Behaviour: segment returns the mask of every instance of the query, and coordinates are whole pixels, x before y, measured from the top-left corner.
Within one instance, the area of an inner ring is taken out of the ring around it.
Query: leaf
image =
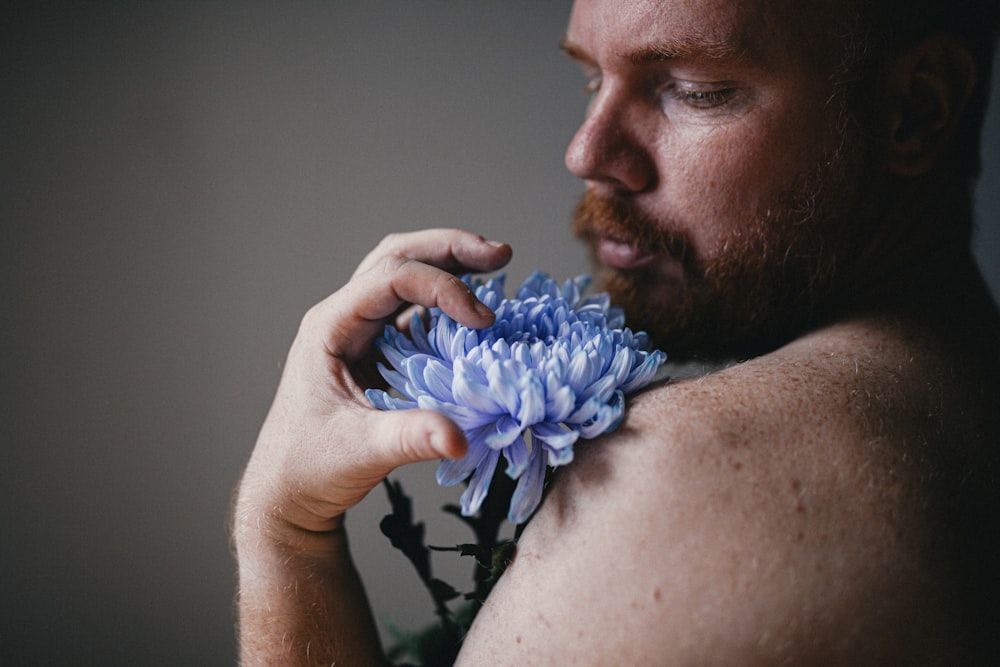
[[[430,551],[424,544],[424,525],[420,523],[413,523],[411,499],[403,492],[401,484],[385,479],[384,484],[388,494],[392,511],[380,521],[380,530],[389,538],[391,543],[409,559],[417,571],[420,578],[427,588],[434,602],[435,612],[440,620],[442,631],[457,644],[461,636],[446,602],[459,596],[458,592],[447,583],[431,576]]]
[[[449,584],[437,578],[431,578],[428,583],[429,588],[435,601],[443,603],[458,597],[461,594]]]
[[[490,580],[493,584],[501,577],[512,560],[515,554],[517,544],[515,540],[505,540],[496,546],[492,551],[492,555],[490,571]]]
[[[490,548],[481,545],[468,543],[449,547],[429,546],[430,550],[445,552],[457,552],[462,556],[473,556],[482,568],[491,569],[492,555]]]
[[[412,504],[410,498],[406,496],[398,482],[392,484],[386,480],[385,485],[388,491],[392,509],[392,513],[385,516],[380,523],[380,529],[384,535],[388,537],[393,546],[401,551],[412,563],[422,579],[430,578],[430,568],[429,551],[424,544],[424,523],[418,523],[414,524],[412,520]]]

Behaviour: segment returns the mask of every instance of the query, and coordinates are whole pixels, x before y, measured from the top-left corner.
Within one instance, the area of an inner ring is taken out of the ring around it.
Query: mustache
[[[617,197],[607,197],[599,195],[592,190],[587,190],[575,208],[572,219],[572,231],[575,237],[592,245],[602,238],[609,238],[660,254],[668,254],[688,268],[693,259],[692,244],[683,234],[673,231],[677,227],[644,214],[629,202]]]

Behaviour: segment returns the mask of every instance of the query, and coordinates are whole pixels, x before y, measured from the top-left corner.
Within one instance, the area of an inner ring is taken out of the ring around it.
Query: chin
[[[789,297],[786,291],[758,291],[737,281],[732,289],[702,289],[677,280],[660,281],[654,272],[623,272],[603,267],[598,273],[613,304],[623,308],[628,326],[634,331],[645,331],[657,347],[665,352],[671,360],[700,359],[746,359],[775,350],[809,327],[814,315],[813,304]]]

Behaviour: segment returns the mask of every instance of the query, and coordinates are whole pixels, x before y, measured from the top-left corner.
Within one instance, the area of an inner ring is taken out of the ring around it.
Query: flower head
[[[617,428],[624,414],[624,395],[649,383],[666,357],[662,352],[649,350],[647,335],[625,329],[622,310],[611,307],[606,294],[581,297],[590,280],[583,275],[562,285],[538,270],[523,283],[514,299],[505,298],[503,275],[485,282],[469,277],[462,278],[497,315],[492,327],[477,330],[464,327],[436,308],[430,309],[427,323],[415,313],[408,337],[390,325],[376,344],[392,368],[379,364],[380,373],[401,397],[371,388],[366,395],[380,409],[432,408],[451,418],[466,434],[470,450],[461,460],[442,460],[436,476],[442,486],[470,479],[461,501],[463,515],[476,514],[484,499],[501,456],[506,460],[506,474],[517,481],[508,516],[515,525],[528,519],[540,501],[546,469],[571,462],[574,443],[580,438],[589,439]]]

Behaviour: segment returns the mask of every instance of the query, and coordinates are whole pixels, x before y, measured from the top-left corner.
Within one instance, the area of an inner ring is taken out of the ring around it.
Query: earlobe
[[[976,78],[976,68],[972,55],[958,38],[949,34],[940,34],[924,39],[897,58],[892,80],[897,95],[892,108],[890,133],[890,169],[897,174],[907,176],[921,175],[931,169],[950,148],[958,125],[972,92]]]

